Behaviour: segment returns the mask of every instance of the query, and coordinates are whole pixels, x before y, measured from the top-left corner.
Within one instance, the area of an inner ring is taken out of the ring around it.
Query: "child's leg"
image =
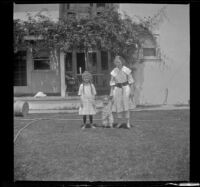
[[[95,127],[93,124],[93,115],[89,115],[90,124],[92,128],[96,128]]]
[[[118,126],[116,127],[120,127],[121,123],[122,123],[122,119],[123,115],[121,111],[120,113],[117,113]]]
[[[106,127],[106,119],[102,119],[102,126],[105,127]]]
[[[102,122],[103,127],[105,127],[106,128],[108,123],[107,118],[104,118]]]
[[[113,123],[113,125],[114,123],[116,127],[117,126],[119,122],[118,115],[116,112],[113,112],[113,118],[114,116]]]
[[[86,115],[83,115],[83,124],[81,128],[84,129],[86,125]]]
[[[129,111],[125,111],[125,116],[127,123],[127,127],[130,128],[130,111],[128,110]]]
[[[89,115],[90,124],[93,124],[93,116],[91,115]]]
[[[112,113],[111,115],[110,113],[108,120],[110,127],[113,127],[113,121],[114,123],[113,117]]]
[[[87,116],[85,115],[83,115],[83,123],[86,124],[86,122]]]

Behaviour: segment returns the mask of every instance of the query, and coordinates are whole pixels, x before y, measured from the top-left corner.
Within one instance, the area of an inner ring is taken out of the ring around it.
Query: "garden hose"
[[[20,133],[26,128],[30,125],[36,122],[43,120],[59,120],[70,121],[83,120],[81,119],[68,119],[70,118],[64,119],[60,118],[56,118],[54,117],[58,117],[61,115],[57,115],[49,118],[41,118],[25,119],[18,119],[14,118],[17,120],[32,120],[32,121],[28,123],[18,131],[14,139],[14,143],[15,143]],[[138,122],[142,121],[140,122],[144,121],[142,122],[149,121],[163,121],[163,119],[157,119],[153,120],[151,119],[148,119],[144,120],[133,120],[134,122]],[[169,118],[165,120],[169,120],[178,121],[182,119],[179,118]],[[93,119],[99,121],[103,119],[97,119],[99,118],[95,119]]]

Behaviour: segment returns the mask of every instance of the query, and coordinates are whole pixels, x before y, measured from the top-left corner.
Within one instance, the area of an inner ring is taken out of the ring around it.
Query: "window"
[[[72,63],[72,53],[66,53],[65,60],[65,70],[68,71],[72,71],[73,70]]]
[[[93,7],[93,3],[90,3],[90,7]]]
[[[156,48],[143,48],[143,55],[144,57],[149,56],[156,56]]]
[[[67,4],[67,10],[71,9],[70,8],[70,4]]]
[[[77,15],[73,12],[69,12],[68,11],[67,16],[71,17],[75,17]]]
[[[90,52],[89,54],[88,52],[89,65],[92,72],[96,72],[97,70],[97,56],[96,52]]]
[[[21,51],[17,52],[14,56],[14,86],[27,86],[27,73],[26,56],[26,51]]]
[[[101,51],[101,66],[102,70],[108,70],[108,52],[104,51]]]
[[[96,7],[97,5],[97,8],[101,7],[105,7],[105,3],[97,3]]]
[[[46,50],[42,50],[40,51],[35,54],[33,54],[34,70],[50,70],[50,65],[49,52]]]

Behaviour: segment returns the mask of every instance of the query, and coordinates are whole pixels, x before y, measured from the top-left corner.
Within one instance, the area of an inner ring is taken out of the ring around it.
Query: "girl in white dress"
[[[87,115],[89,116],[90,124],[91,127],[94,128],[95,128],[93,124],[93,115],[95,115],[96,114],[95,101],[96,90],[93,84],[91,83],[92,79],[92,74],[87,71],[86,71],[82,74],[82,78],[83,82],[80,86],[79,89],[78,94],[80,97],[80,102],[79,115],[82,115],[83,117],[83,123],[82,128],[83,130],[86,126]]]
[[[125,123],[127,128],[130,128],[130,114],[129,110],[130,104],[130,99],[134,98],[133,97],[133,85],[134,81],[132,76],[131,74],[131,70],[127,67],[123,65],[123,61],[122,57],[118,56],[116,56],[114,60],[114,63],[116,67],[111,71],[111,82],[110,80],[111,91],[110,96],[113,97],[114,104],[113,105],[112,110],[116,115],[115,121],[120,124],[116,124],[117,127],[120,127],[121,124],[123,124],[123,113],[126,120],[126,122]]]

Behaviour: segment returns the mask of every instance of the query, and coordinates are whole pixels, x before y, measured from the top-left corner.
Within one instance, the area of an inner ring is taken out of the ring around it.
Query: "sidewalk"
[[[52,97],[42,97],[38,98],[30,97],[15,97],[14,100],[15,101],[19,100],[28,102],[29,106],[29,113],[75,113],[78,111],[79,105],[79,97],[77,96],[59,97],[61,96],[55,97],[50,96]],[[137,107],[136,108],[132,102],[131,106],[131,110],[134,111],[154,110],[173,110],[188,109],[191,107],[188,105],[179,105],[181,106],[175,105],[141,105]],[[103,105],[102,102],[102,98],[105,96],[97,96],[96,99],[96,103],[97,111],[101,109]]]
[[[79,102],[80,104],[79,97],[79,96],[71,96],[66,97],[43,97],[39,98],[29,97],[15,97],[14,100],[15,101],[19,100],[28,102],[29,106],[29,111],[36,110],[42,111],[45,110],[77,110],[79,107]],[[98,96],[96,99],[96,104],[98,108],[102,106],[102,105],[101,101],[103,96]]]

